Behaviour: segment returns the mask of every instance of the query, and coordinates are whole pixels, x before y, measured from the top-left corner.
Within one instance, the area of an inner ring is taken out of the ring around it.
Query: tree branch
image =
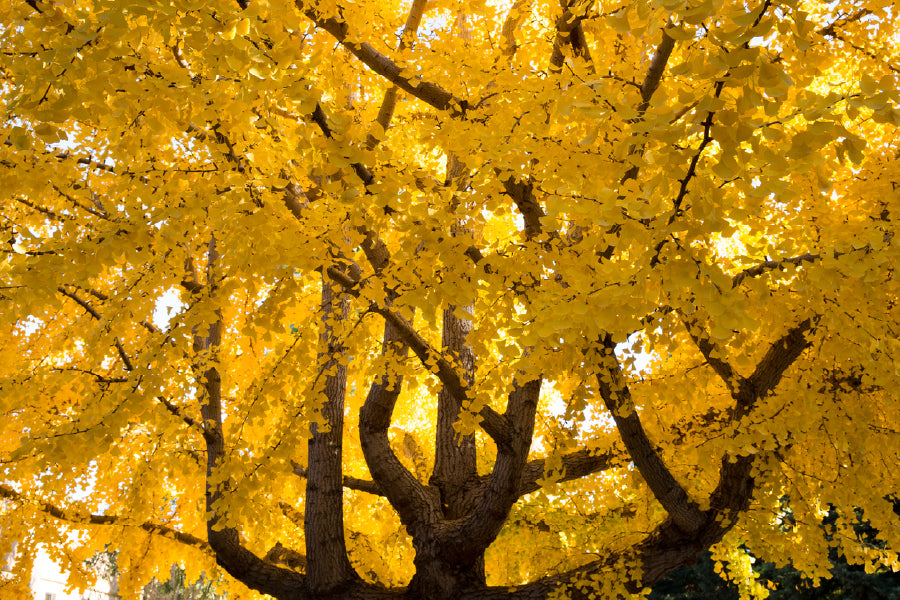
[[[441,520],[440,499],[431,496],[421,483],[402,465],[390,446],[388,433],[394,409],[402,387],[402,376],[386,374],[372,383],[359,415],[359,437],[368,468],[373,478],[398,514],[402,522],[413,537],[427,535],[431,523]],[[385,319],[382,349],[382,357],[394,352],[402,357],[408,348],[403,336],[393,321]]]
[[[174,529],[162,524],[149,522],[141,523],[131,523],[119,516],[111,515],[84,514],[67,510],[48,502],[30,499],[7,485],[0,484],[0,497],[22,504],[36,506],[43,512],[58,520],[76,524],[89,525],[111,525],[127,527],[136,527],[153,534],[168,538],[189,546],[211,553],[211,548],[207,542],[195,536]]]
[[[431,369],[437,367],[436,374],[441,383],[449,389],[463,404],[469,400],[466,386],[451,362],[439,351],[433,348],[422,336],[417,333],[411,323],[395,312],[387,308],[373,306],[369,310],[384,317],[385,321],[391,325],[399,339],[413,351],[425,367]]]
[[[782,336],[770,345],[768,350],[748,379],[752,386],[756,391],[757,397],[763,397],[776,388],[784,373],[796,360],[811,343],[806,337],[807,333],[813,331],[818,317],[805,319],[790,329]],[[744,412],[748,411],[750,407],[747,407]]]
[[[61,286],[57,288],[58,292],[74,301],[96,320],[102,320],[100,313],[92,307],[90,303],[80,297],[76,294],[67,290]]]
[[[708,332],[694,319],[683,316],[682,320],[691,338],[708,363],[733,394],[740,386],[744,380],[725,359],[717,355],[722,352],[712,340]]]
[[[556,31],[550,61],[550,72],[560,72],[565,60],[563,49],[564,45],[570,45],[575,56],[581,58],[589,64],[590,73],[594,72],[592,60],[582,25],[585,15],[583,14],[575,15],[571,9],[575,3],[564,0],[562,13],[556,22]]]
[[[501,31],[503,54],[511,60],[518,48],[518,46],[515,34],[522,19],[521,10],[528,0],[516,0],[509,10],[503,24]]]
[[[640,88],[641,100],[637,107],[637,115],[633,122],[643,121],[646,112],[649,108],[652,97],[658,88],[676,41],[668,35],[666,28],[662,28],[662,41],[657,48]],[[621,178],[620,183],[637,178],[640,170],[639,166],[634,163]],[[629,154],[642,154],[645,146],[645,142],[629,147]]]
[[[575,480],[605,471],[624,463],[627,459],[624,452],[620,449],[607,451],[598,453],[587,449],[581,449],[567,454],[562,457],[562,476],[555,480],[558,483]],[[517,494],[521,496],[537,491],[542,487],[536,482],[546,475],[545,468],[546,459],[536,459],[527,463],[524,467]],[[481,478],[486,479],[487,475]]]
[[[526,239],[535,239],[542,233],[542,225],[540,219],[546,215],[534,196],[533,185],[530,181],[518,180],[515,176],[511,176],[503,182],[506,193],[511,198],[522,215],[525,226]]]
[[[464,564],[469,556],[481,554],[494,540],[506,521],[510,509],[518,499],[520,486],[528,452],[532,441],[535,417],[542,379],[535,379],[521,385],[513,381],[513,390],[509,393],[505,417],[510,423],[513,434],[511,444],[506,447],[499,446],[494,465],[478,504],[469,516],[453,523],[443,535],[449,540],[456,540],[452,547],[447,547],[445,556],[456,560],[458,564]]]
[[[263,593],[277,597],[308,598],[305,588],[305,578],[294,571],[270,564],[241,545],[238,531],[232,526],[223,526],[215,504],[228,490],[230,482],[215,483],[216,471],[225,455],[220,374],[215,366],[206,367],[200,375],[199,371],[203,368],[198,359],[194,364],[194,369],[198,374],[198,383],[202,390],[201,412],[206,428],[204,437],[207,453],[206,507],[207,513],[207,538],[219,564],[231,575],[249,587]],[[217,321],[209,324],[207,335],[194,334],[193,350],[197,356],[211,351],[214,355],[221,344],[223,325],[220,311],[217,316]],[[207,253],[207,281],[201,290],[213,295],[217,290],[215,273],[219,257],[215,236],[211,236]],[[193,278],[193,268],[189,261],[188,268]]]
[[[303,0],[296,0],[296,7],[319,27],[329,33],[355,56],[374,72],[383,77],[399,88],[439,110],[448,112],[455,117],[464,117],[470,106],[468,101],[457,97],[436,84],[422,80],[414,76],[406,76],[401,68],[366,42],[360,43],[353,40],[347,24],[333,17],[321,14],[314,8],[306,6]]]
[[[783,270],[785,266],[790,265],[798,266],[805,262],[815,262],[821,259],[821,254],[806,253],[802,255],[776,260],[767,260],[753,267],[747,269],[735,275],[732,279],[732,288],[738,287],[747,278],[751,278],[759,276],[766,272],[774,270]],[[835,253],[835,257],[839,256],[839,253]]]
[[[704,515],[673,476],[646,435],[632,400],[629,389],[614,352],[615,345],[607,333],[598,349],[600,370],[596,377],[601,396],[612,416],[628,452],[642,476],[657,499],[679,528],[686,532],[696,532],[701,528],[705,519]]]
[[[378,484],[373,481],[344,475],[342,479],[342,484],[344,488],[380,496],[385,496],[384,492]],[[307,478],[307,469],[296,463],[292,463],[293,473],[299,477],[303,478]]]
[[[345,320],[349,313],[349,304],[346,296],[339,298],[327,277],[323,275],[321,297],[322,313],[319,340],[320,348],[317,359],[320,365],[318,376],[324,375],[324,392],[326,400],[319,411],[327,427],[323,429],[316,423],[312,423],[308,445],[308,461],[304,527],[307,561],[307,584],[312,593],[324,593],[350,581],[359,581],[359,576],[349,562],[344,535],[342,480],[342,453],[343,423],[347,378],[345,350],[335,331],[335,324]]]
[[[169,401],[169,400],[161,396],[157,396],[157,400],[172,414],[180,419],[190,427],[195,428],[202,434],[205,433],[203,426],[191,417],[185,414],[183,410]]]

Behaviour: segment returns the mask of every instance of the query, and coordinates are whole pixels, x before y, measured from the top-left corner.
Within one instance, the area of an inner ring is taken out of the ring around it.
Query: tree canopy
[[[123,594],[183,563],[188,581],[221,568],[234,594],[292,600],[319,598],[522,599],[612,597],[637,593],[711,549],[732,579],[748,581],[747,553],[817,580],[828,575],[830,547],[869,570],[899,567],[900,530],[889,496],[900,488],[898,251],[900,76],[896,6],[883,0],[561,0],[295,0],[17,0],[0,5],[0,194],[0,487],[3,545],[16,540],[20,572],[38,543],[73,570],[72,586],[91,576],[78,566],[113,539]],[[862,545],[851,528],[862,513],[885,544]],[[838,516],[828,536],[818,525],[829,508]]]

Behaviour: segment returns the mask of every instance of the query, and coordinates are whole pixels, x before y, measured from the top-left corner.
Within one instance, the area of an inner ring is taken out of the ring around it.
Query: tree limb
[[[58,292],[74,301],[96,320],[102,320],[100,313],[92,307],[90,303],[80,297],[76,294],[67,290],[61,286],[57,288]]]
[[[373,481],[344,475],[342,479],[342,484],[344,488],[380,496],[385,496],[384,492],[378,484]],[[296,463],[292,464],[293,473],[299,477],[303,478],[307,478],[307,469]]]
[[[721,351],[712,340],[709,333],[694,319],[683,316],[682,320],[691,338],[708,363],[733,394],[744,380],[725,359],[719,356]]]
[[[788,369],[811,343],[806,337],[807,333],[813,331],[818,317],[812,317],[804,320],[792,327],[777,340],[773,342],[748,379],[758,397],[763,397],[776,388],[786,370]],[[751,407],[740,407],[745,414]]]
[[[402,465],[390,446],[388,433],[394,409],[402,387],[402,376],[385,374],[370,385],[369,391],[359,414],[359,437],[368,468],[373,478],[398,514],[402,522],[413,537],[429,534],[430,524],[440,520],[441,515],[439,498],[433,497],[417,479]],[[393,321],[386,319],[382,345],[382,356],[394,353],[405,354],[408,347],[403,336]]]
[[[767,260],[753,267],[747,269],[735,275],[732,279],[732,289],[740,286],[745,279],[756,277],[766,272],[774,270],[783,270],[784,266],[791,265],[798,266],[805,262],[815,262],[821,259],[821,254],[806,253],[798,256],[786,258],[778,260]],[[835,253],[837,258],[840,253]]]
[[[207,452],[207,481],[206,486],[207,538],[219,564],[231,575],[246,585],[263,593],[279,597],[307,598],[305,587],[305,578],[292,570],[270,564],[241,545],[238,531],[232,526],[222,526],[216,507],[217,501],[228,491],[229,482],[213,483],[215,472],[225,455],[225,444],[222,414],[221,379],[217,368],[213,366],[204,369],[198,361],[193,366],[198,375],[198,383],[202,390],[201,413],[206,424],[205,440]],[[194,334],[193,350],[197,355],[211,351],[215,353],[221,344],[223,325],[220,312],[217,321],[209,324],[207,335]],[[213,295],[217,291],[215,271],[219,257],[215,236],[211,236],[207,253],[207,282],[202,289]]]
[[[659,502],[668,513],[678,528],[686,532],[696,532],[702,527],[705,517],[671,473],[646,435],[636,409],[631,398],[630,392],[614,352],[615,345],[607,333],[598,349],[600,370],[596,377],[601,396],[612,416],[628,452],[642,476]]]
[[[582,25],[585,15],[573,13],[572,9],[577,2],[562,0],[563,11],[556,23],[556,31],[550,61],[550,71],[557,73],[561,71],[565,58],[562,48],[567,45],[571,46],[575,56],[583,59],[589,66],[589,72],[594,73],[594,67]]]
[[[65,509],[51,503],[28,498],[7,485],[0,484],[0,497],[22,504],[37,506],[41,511],[56,519],[76,524],[89,525],[113,525],[127,527],[136,527],[153,534],[168,538],[189,546],[211,553],[211,548],[207,542],[190,534],[179,531],[162,524],[149,522],[141,523],[131,523],[121,517],[113,515],[84,514]]]
[[[319,27],[329,33],[355,56],[375,73],[383,77],[399,88],[439,110],[448,112],[454,117],[464,117],[470,106],[468,101],[457,97],[434,83],[422,80],[414,76],[406,76],[403,70],[387,57],[376,50],[367,42],[360,43],[353,40],[347,24],[331,16],[325,16],[312,7],[308,7],[303,0],[296,0],[297,8]]]
[[[346,319],[349,313],[349,302],[346,296],[339,298],[327,276],[323,276],[321,290],[322,316],[317,360],[320,365],[318,375],[324,375],[324,389],[325,401],[319,411],[327,427],[321,428],[318,423],[311,424],[308,445],[308,462],[305,504],[304,535],[307,559],[307,584],[312,593],[324,593],[350,581],[360,581],[348,558],[344,533],[342,479],[342,458],[343,422],[347,380],[347,367],[344,354],[345,350],[334,325]]]

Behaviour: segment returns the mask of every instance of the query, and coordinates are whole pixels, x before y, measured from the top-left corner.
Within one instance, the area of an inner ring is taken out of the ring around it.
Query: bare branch
[[[102,320],[100,313],[91,306],[89,302],[81,298],[76,294],[67,290],[60,286],[57,289],[58,292],[74,301],[78,304],[89,314],[96,320]]]
[[[342,484],[344,488],[380,496],[385,496],[384,492],[378,484],[373,481],[364,479],[357,478],[345,475],[342,479]],[[307,469],[296,463],[293,463],[293,473],[302,478],[307,478]]]

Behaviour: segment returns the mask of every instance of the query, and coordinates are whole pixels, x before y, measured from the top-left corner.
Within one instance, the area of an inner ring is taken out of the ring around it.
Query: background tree
[[[830,544],[867,567],[896,566],[900,534],[885,495],[898,490],[898,282],[897,39],[895,10],[876,0],[655,0],[651,2],[224,0],[21,0],[0,6],[0,94],[6,117],[0,137],[4,261],[0,265],[0,453],[4,528],[24,552],[39,542],[75,565],[115,539],[123,591],[134,591],[183,559],[188,581],[220,564],[236,593],[261,592],[276,598],[527,598],[615,596],[639,591],[712,548],[742,572],[743,543],[763,560],[791,563],[812,579],[826,574]],[[845,515],[860,507],[886,544],[872,549],[849,535],[826,539],[818,525],[828,506]],[[791,497],[795,525],[786,531],[778,523],[783,496]]]
[[[179,565],[173,565],[170,570],[169,578],[162,582],[154,579],[143,589],[143,600],[218,600],[224,597],[216,594],[216,582],[203,576],[195,581],[191,582],[186,579],[184,569]]]
[[[896,600],[900,597],[900,573],[884,567],[874,568],[870,565],[851,564],[841,555],[836,545],[829,548],[830,577],[819,581],[811,581],[789,565],[779,567],[770,562],[752,561],[754,577],[740,577],[735,581],[724,581],[720,574],[723,570],[723,563],[715,561],[709,552],[692,566],[676,569],[655,585],[649,597],[653,600],[718,600],[737,599],[744,595],[772,600],[867,600],[871,599]],[[861,544],[882,549],[884,545],[878,538],[878,532],[857,512],[853,528],[856,538]],[[821,523],[826,539],[832,540],[835,533],[833,526],[840,517],[835,510],[831,510]],[[794,527],[792,519],[786,519],[782,526],[786,531]],[[893,500],[894,511],[900,518],[900,502]],[[748,550],[746,556],[752,558]]]

